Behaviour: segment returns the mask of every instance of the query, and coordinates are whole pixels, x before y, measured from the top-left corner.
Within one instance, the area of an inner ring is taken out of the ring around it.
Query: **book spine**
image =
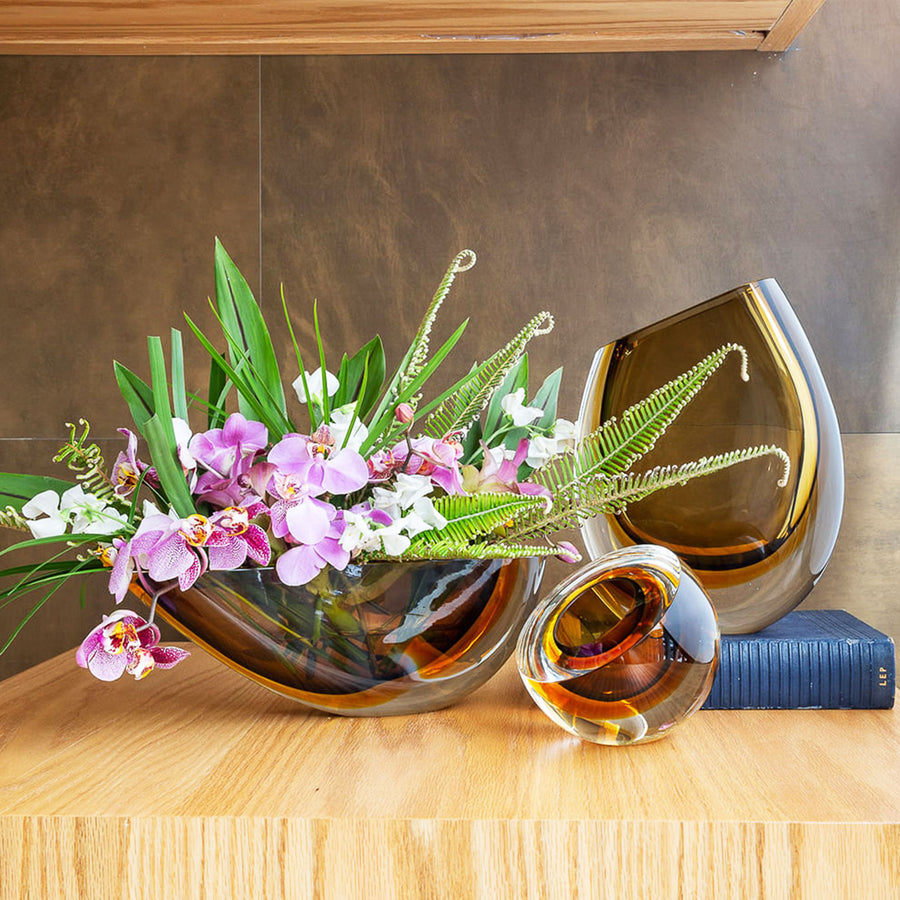
[[[790,640],[759,641],[749,637],[722,638],[719,665],[710,694],[702,708],[707,709],[790,709],[811,708],[836,709],[891,708],[894,702],[895,680],[894,648],[892,641],[833,640],[796,641]]]

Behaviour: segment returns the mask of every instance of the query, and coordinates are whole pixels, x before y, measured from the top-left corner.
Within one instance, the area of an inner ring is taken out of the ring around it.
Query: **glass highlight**
[[[560,584],[530,615],[518,641],[516,656],[520,677],[537,705],[552,721],[579,738],[599,744],[622,745],[661,739],[702,705],[712,686],[718,659],[719,635],[713,604],[697,579],[669,549],[656,546],[638,546],[615,551],[591,563]]]

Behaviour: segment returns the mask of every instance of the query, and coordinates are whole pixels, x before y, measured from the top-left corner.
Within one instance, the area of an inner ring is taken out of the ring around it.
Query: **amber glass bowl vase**
[[[341,572],[327,566],[313,582],[299,588],[282,585],[271,567],[205,573],[187,592],[172,588],[159,595],[157,612],[179,632],[235,670],[267,688],[315,709],[352,716],[396,715],[437,709],[454,703],[485,682],[511,656],[519,630],[536,603],[544,561],[535,559],[353,563]],[[136,587],[132,589],[148,603],[150,596]]]
[[[783,472],[781,461],[769,455],[658,493],[630,505],[623,513],[589,520],[582,532],[590,556],[595,558],[615,548],[641,543],[662,544],[677,553],[699,578],[715,604],[722,633],[750,633],[767,626],[795,607],[809,592],[825,568],[837,538],[843,503],[843,466],[840,434],[833,405],[816,359],[796,315],[776,281],[769,279],[745,285],[607,345],[597,352],[585,389],[580,415],[582,435],[587,434],[726,343],[742,344],[749,356],[749,382],[741,380],[737,353],[722,366],[641,461],[640,471],[657,465],[680,464],[718,453],[761,444],[777,444],[789,454],[791,465],[787,486],[778,486]]]
[[[559,585],[531,614],[520,636],[516,654],[520,676],[533,699],[550,719],[579,738],[601,744],[617,745],[647,742],[663,737],[702,705],[711,688],[718,659],[719,635],[713,604],[695,577],[670,550],[656,546],[637,546],[612,552],[582,568]]]

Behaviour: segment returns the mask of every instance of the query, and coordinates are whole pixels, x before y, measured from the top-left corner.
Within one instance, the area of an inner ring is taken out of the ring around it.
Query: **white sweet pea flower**
[[[529,441],[528,452],[525,461],[527,465],[535,469],[539,468],[545,464],[548,460],[555,456],[560,452],[559,443],[556,439],[539,435],[532,437]]]
[[[400,528],[408,534],[411,538],[424,532],[442,528],[447,524],[447,520],[435,508],[432,500],[426,496],[417,500],[414,504],[411,511],[407,512],[399,521]]]
[[[540,408],[524,406],[525,388],[519,388],[501,399],[501,407],[504,412],[511,417],[515,426],[520,427],[530,424],[543,416],[543,412]]]
[[[348,439],[347,434],[354,412],[356,404],[350,403],[331,412],[329,428],[334,439],[334,446],[339,449],[344,447],[358,451],[368,436],[368,430],[364,424],[358,420],[354,423],[352,431]]]
[[[318,367],[312,374],[304,371],[307,386],[310,392],[309,400],[304,389],[303,376],[298,376],[292,384],[298,398],[301,403],[311,402],[320,406],[324,405],[322,378],[322,368]],[[331,397],[336,393],[340,385],[338,378],[331,373],[326,371],[325,375],[327,395]]]
[[[60,511],[60,497],[54,490],[47,490],[38,494],[22,506],[21,513],[28,520],[27,524],[34,538],[41,538],[60,535],[65,532],[68,522],[68,511],[64,517]]]
[[[564,418],[558,418],[555,423],[553,432],[553,436],[556,441],[565,445],[564,449],[573,449],[577,438],[578,428],[578,423],[574,423]]]
[[[402,529],[402,522],[395,522],[390,525],[379,528],[376,533],[381,542],[385,554],[392,556],[399,556],[410,546],[411,542],[409,537],[401,533]]]
[[[404,510],[410,509],[419,500],[427,496],[433,492],[434,486],[429,476],[424,476],[399,473],[396,477],[394,490],[378,487],[373,489],[373,504],[374,508],[383,510],[396,520]]]
[[[356,555],[360,552],[376,550],[380,549],[381,543],[376,530],[372,526],[371,518],[345,510],[344,516],[345,528],[339,539],[340,546],[352,555]]]

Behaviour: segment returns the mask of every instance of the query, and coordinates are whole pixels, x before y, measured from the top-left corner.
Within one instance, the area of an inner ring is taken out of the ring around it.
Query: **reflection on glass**
[[[689,570],[667,549],[656,546],[637,546],[613,552],[585,566],[561,584],[534,610],[521,634],[517,649],[517,662],[523,682],[536,703],[554,722],[582,739],[603,744],[628,744],[658,739],[700,707],[711,689],[718,657],[719,635],[714,611],[706,593]]]
[[[795,607],[809,592],[825,568],[838,534],[843,502],[843,467],[839,428],[830,396],[807,338],[778,283],[771,279],[743,286],[605,346],[597,354],[582,398],[581,431],[584,436],[722,344],[736,341],[749,353],[750,380],[747,384],[726,368],[739,360],[727,363],[683,412],[644,460],[647,466],[677,464],[708,455],[757,444],[777,444],[791,456],[790,481],[785,488],[778,487],[780,463],[772,457],[761,458],[650,496],[628,507],[624,513],[593,519],[582,530],[589,554],[594,558],[614,548],[639,543],[658,543],[675,551],[693,570],[713,599],[724,634],[758,631]]]
[[[207,572],[188,591],[171,590],[159,596],[160,615],[184,635],[234,669],[262,685],[313,708],[346,715],[396,715],[441,708],[459,700],[486,681],[511,656],[520,627],[535,604],[544,560],[532,559],[449,560],[349,565],[342,572],[327,566],[317,579],[301,587],[284,586],[271,568]],[[132,587],[147,603],[150,598],[136,587]]]

